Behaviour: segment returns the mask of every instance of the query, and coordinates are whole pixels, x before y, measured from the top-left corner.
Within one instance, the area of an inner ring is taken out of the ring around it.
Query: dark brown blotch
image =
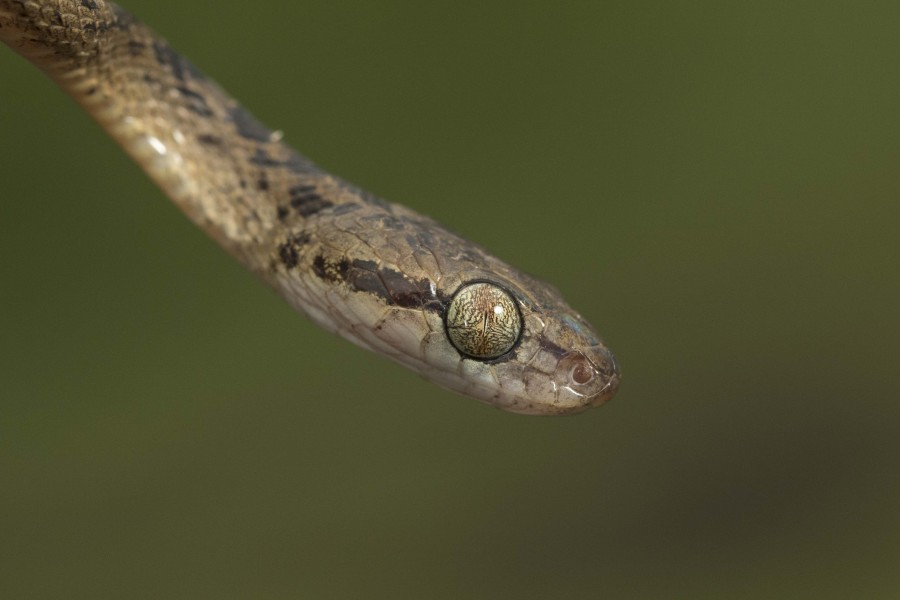
[[[222,138],[215,135],[209,134],[199,134],[196,139],[201,143],[205,145],[221,145],[223,142]]]
[[[286,159],[280,160],[274,157],[264,147],[257,147],[249,161],[257,166],[275,168],[284,168],[298,175],[306,175],[321,172],[312,162],[293,151],[289,151]],[[285,149],[285,147],[279,145],[278,147]]]
[[[315,275],[324,280],[331,282],[335,282],[346,281],[348,272],[350,268],[350,264],[346,259],[342,259],[337,262],[328,262],[323,255],[318,255],[314,257],[312,268]]]
[[[323,255],[317,255],[312,261],[312,270],[320,278],[333,283],[345,283],[351,291],[374,294],[390,306],[398,306],[404,308],[427,310],[442,314],[450,298],[443,295],[437,289],[433,294],[431,283],[427,278],[418,280],[409,278],[400,272],[389,268],[378,268],[378,264],[374,261],[363,259],[355,259],[348,263],[345,259],[335,263],[328,262]]]
[[[379,273],[390,293],[394,304],[406,308],[424,308],[432,299],[430,282],[426,280],[415,280],[408,278],[403,274],[392,269],[382,269]]]
[[[165,42],[161,40],[155,40],[153,43],[153,49],[155,58],[161,65],[168,66],[176,79],[182,82],[187,82],[189,77],[195,80],[201,81],[206,79],[205,75],[198,69],[187,59],[172,48]]]
[[[375,273],[378,269],[378,264],[374,261],[362,259],[354,259],[351,264],[356,268],[370,271]]]
[[[177,80],[184,81],[186,71],[182,64],[183,58],[166,43],[158,40],[153,42],[154,55],[158,63],[169,67]]]
[[[132,56],[138,56],[142,54],[146,49],[146,44],[141,41],[137,40],[129,40],[127,45],[129,52]]]
[[[541,349],[550,353],[559,358],[561,358],[566,355],[568,351],[545,337],[542,334],[539,339],[539,345]]]
[[[291,269],[297,266],[299,262],[299,254],[296,248],[289,241],[279,246],[279,257],[282,263],[287,269]]]
[[[183,96],[186,101],[186,108],[191,111],[203,117],[212,117],[214,113],[207,103],[205,97],[201,94],[184,86],[176,86],[176,90]]]
[[[308,185],[299,185],[289,188],[290,204],[302,217],[308,217],[322,210],[333,206],[332,202],[324,198],[315,191],[315,186]]]
[[[263,167],[279,167],[283,165],[283,162],[278,160],[270,155],[264,148],[259,147],[255,149],[253,156],[250,159],[251,163]]]
[[[299,232],[288,237],[278,248],[278,257],[281,263],[289,270],[297,267],[300,261],[300,254],[301,248],[309,243],[311,239],[310,235],[306,232]],[[323,271],[324,273],[324,257],[323,260]]]
[[[352,290],[358,292],[366,292],[374,294],[379,297],[387,303],[392,305],[392,299],[389,292],[380,278],[378,273],[364,268],[359,268],[355,266],[357,261],[354,261],[354,266],[347,271],[346,276],[346,281]]]
[[[267,142],[271,140],[271,131],[241,106],[236,106],[230,110],[229,116],[235,125],[237,133],[244,138],[260,142]]]

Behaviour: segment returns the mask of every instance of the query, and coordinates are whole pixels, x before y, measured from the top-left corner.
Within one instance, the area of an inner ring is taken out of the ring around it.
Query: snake
[[[541,415],[573,414],[604,403],[615,395],[621,376],[616,358],[588,322],[567,304],[555,287],[515,268],[428,217],[402,205],[390,203],[329,173],[285,144],[282,132],[266,127],[147,25],[119,6],[103,0],[0,0],[0,40],[51,78],[97,122],[193,222],[296,309],[324,329],[405,366],[440,386],[513,413]]]

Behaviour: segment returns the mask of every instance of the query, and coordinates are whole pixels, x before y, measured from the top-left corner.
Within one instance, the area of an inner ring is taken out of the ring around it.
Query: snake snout
[[[605,403],[615,395],[620,381],[620,372],[614,356],[605,346],[595,345],[580,351],[572,351],[565,355],[559,362],[555,377],[557,384],[564,393],[560,394],[560,404],[556,408],[564,408],[566,412],[576,412]]]
[[[591,406],[597,406],[602,404],[611,399],[617,391],[621,379],[621,375],[619,367],[615,357],[609,349],[604,346],[596,346],[591,349],[589,360],[593,368],[595,377],[601,380],[604,384],[600,390],[595,393],[591,400]]]

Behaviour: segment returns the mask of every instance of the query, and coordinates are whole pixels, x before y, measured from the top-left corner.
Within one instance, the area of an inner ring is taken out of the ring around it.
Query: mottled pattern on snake
[[[388,203],[327,173],[280,141],[281,134],[267,129],[160,37],[120,7],[101,0],[0,0],[0,40],[41,68],[89,112],[196,224],[298,309],[326,329],[399,362],[440,385],[514,412],[533,414],[573,413],[606,401],[615,393],[620,376],[615,359],[587,322],[564,302],[554,287],[518,271],[430,219],[400,205]],[[457,311],[453,302],[465,302],[467,288],[487,295]],[[489,330],[497,322],[503,329]]]

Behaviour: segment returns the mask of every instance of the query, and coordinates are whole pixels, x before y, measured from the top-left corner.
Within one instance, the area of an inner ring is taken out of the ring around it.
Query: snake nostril
[[[571,378],[574,383],[581,385],[589,383],[594,378],[594,370],[584,362],[580,362],[572,368],[570,374]]]

